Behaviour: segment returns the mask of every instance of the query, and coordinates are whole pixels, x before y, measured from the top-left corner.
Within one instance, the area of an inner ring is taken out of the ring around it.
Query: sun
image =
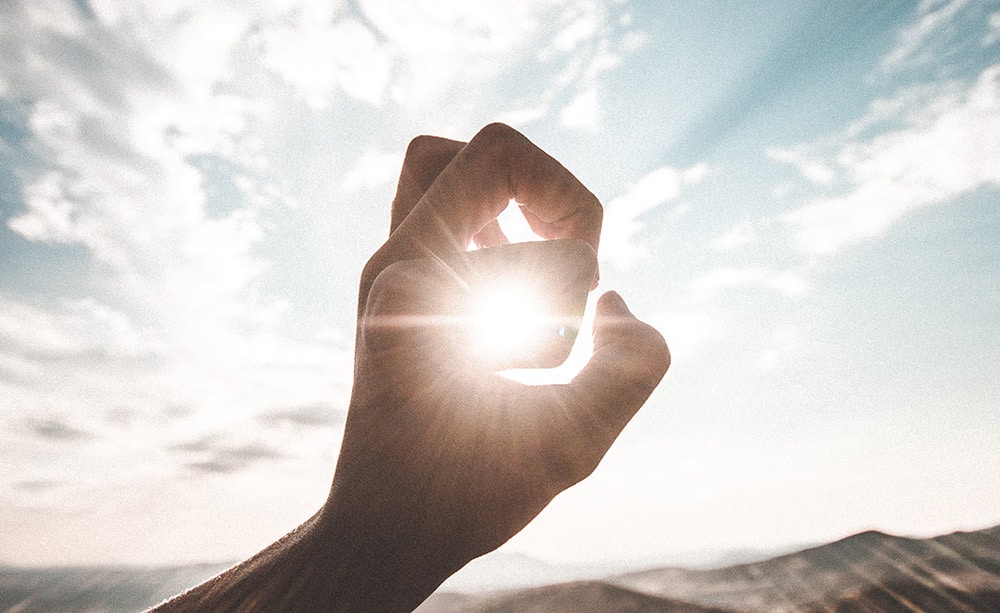
[[[429,301],[440,305],[440,312],[447,313],[448,321],[458,324],[453,337],[455,350],[470,361],[469,366],[498,372],[513,369],[552,369],[563,363],[569,355],[577,338],[588,295],[596,277],[596,255],[592,247],[582,241],[564,239],[539,242],[517,243],[446,255],[434,263],[446,267],[446,274],[455,281],[453,294],[428,296]]]
[[[481,289],[472,302],[468,319],[470,341],[478,352],[489,356],[493,360],[503,362],[524,351],[545,341],[547,336],[560,331],[551,328],[559,322],[553,322],[551,317],[546,315],[544,302],[540,296],[534,295],[524,287],[514,283],[499,282],[490,287]]]

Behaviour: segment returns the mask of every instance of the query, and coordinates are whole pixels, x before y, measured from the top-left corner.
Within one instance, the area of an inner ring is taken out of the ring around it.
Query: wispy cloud
[[[143,343],[127,316],[116,310],[90,299],[82,299],[59,301],[43,309],[0,296],[0,336],[6,350],[0,354],[18,353],[39,358],[59,359],[74,358],[89,353],[98,353],[108,356],[123,355],[134,356]]]
[[[71,424],[65,421],[58,420],[54,419],[33,419],[27,420],[24,424],[24,428],[33,436],[47,441],[56,442],[74,442],[84,440],[91,438],[91,434],[86,431]]]
[[[919,7],[917,20],[898,33],[895,47],[881,61],[881,69],[886,72],[896,71],[908,66],[926,64],[932,60],[934,52],[943,43],[941,39],[949,36],[948,26],[953,23],[959,12],[968,4],[966,0],[947,0],[943,2],[925,0]]]
[[[338,90],[354,98],[377,105],[383,101],[389,83],[392,64],[392,50],[378,40],[371,30],[353,18],[335,14],[336,3],[301,3],[296,11],[291,11],[275,23],[265,26],[262,33],[265,65],[298,90],[309,105],[318,108],[327,106]]]
[[[346,418],[346,411],[332,406],[318,404],[268,411],[263,413],[257,418],[267,425],[282,425],[287,424],[298,427],[328,427],[342,425]]]
[[[185,459],[185,465],[196,471],[205,473],[228,474],[248,469],[257,462],[285,457],[279,451],[259,441],[254,441],[236,445],[221,436],[208,436],[171,446],[168,450],[182,455]]]
[[[810,158],[806,153],[793,149],[770,147],[766,153],[769,158],[779,162],[790,164],[797,168],[804,177],[813,183],[823,186],[830,185],[836,176],[835,170],[823,161]]]
[[[14,490],[33,493],[38,492],[46,492],[51,490],[60,486],[61,482],[53,480],[40,479],[30,480],[19,481],[11,485]]]
[[[340,186],[341,191],[348,194],[394,184],[401,168],[404,155],[402,151],[392,152],[369,151],[358,159],[344,177]]]
[[[644,227],[641,217],[656,208],[677,199],[685,187],[697,184],[707,175],[708,167],[704,164],[697,164],[684,170],[666,166],[651,171],[630,186],[624,193],[607,203],[601,240],[601,258],[626,268],[647,255],[637,235]]]
[[[987,19],[988,29],[987,33],[984,35],[981,43],[983,47],[989,47],[1000,41],[1000,11],[991,14]]]
[[[720,251],[732,251],[739,248],[757,241],[757,236],[754,228],[752,224],[748,222],[744,222],[735,226],[712,240],[709,244],[710,248]]]
[[[0,64],[4,95],[15,94],[25,110],[23,140],[11,145],[32,155],[11,155],[22,198],[17,209],[5,211],[7,229],[36,244],[71,244],[85,247],[96,274],[81,281],[81,295],[0,296],[0,369],[4,374],[4,396],[15,417],[42,406],[94,415],[104,407],[127,405],[152,416],[166,405],[193,406],[189,425],[198,423],[197,414],[210,410],[223,421],[288,402],[312,403],[334,392],[337,357],[350,349],[303,333],[290,339],[283,327],[287,303],[267,295],[259,286],[271,263],[256,251],[267,235],[262,217],[267,175],[230,177],[236,187],[234,201],[210,202],[205,184],[214,179],[193,158],[208,155],[229,162],[237,174],[268,167],[245,133],[248,124],[274,110],[254,84],[270,85],[261,41],[249,35],[255,23],[277,26],[294,7],[273,5],[257,13],[230,10],[224,3],[207,2],[196,11],[154,3],[94,2],[92,16],[81,15],[71,3],[43,2],[5,6]]]
[[[803,295],[809,288],[812,281],[800,271],[795,269],[775,270],[753,267],[751,268],[718,268],[696,278],[690,285],[692,300],[696,303],[711,301],[724,291],[740,288],[764,288],[778,292],[788,298]]]
[[[915,108],[905,107],[897,117],[905,127],[882,132],[868,139],[844,143],[835,153],[835,165],[851,187],[846,193],[820,199],[784,216],[784,220],[795,230],[800,250],[809,253],[831,253],[852,242],[880,235],[905,215],[920,208],[953,202],[956,197],[988,185],[1000,185],[1000,65],[995,65],[981,72],[976,80],[968,85],[953,83],[941,88],[928,104]]]
[[[561,110],[559,116],[560,123],[564,126],[569,128],[594,132],[598,131],[600,124],[600,105],[597,91],[591,88],[580,92],[565,106]]]
[[[555,2],[535,16],[538,24],[532,40],[542,44],[535,57],[525,59],[537,64],[539,70],[554,70],[547,89],[521,96],[525,101],[522,105],[502,113],[499,119],[519,126],[550,118],[568,130],[598,133],[603,125],[603,101],[608,94],[603,82],[604,76],[620,64],[624,58],[641,47],[645,41],[645,35],[633,21],[630,10],[624,2],[618,4],[588,0],[580,2]]]

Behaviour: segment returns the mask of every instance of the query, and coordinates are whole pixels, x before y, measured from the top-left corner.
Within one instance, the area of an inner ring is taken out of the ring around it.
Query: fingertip
[[[632,315],[622,296],[618,292],[611,290],[601,295],[598,300],[597,305],[596,317],[600,318],[610,315]]]
[[[494,219],[488,224],[473,236],[473,242],[480,248],[486,248],[500,246],[509,244],[509,239],[503,231],[496,219]]]
[[[640,320],[633,314],[620,294],[613,290],[605,293],[598,299],[593,329],[595,350],[604,347],[617,347],[629,356],[642,355],[642,363],[652,371],[660,371],[655,375],[649,375],[658,381],[669,367],[671,360],[669,349],[664,338],[656,328]]]

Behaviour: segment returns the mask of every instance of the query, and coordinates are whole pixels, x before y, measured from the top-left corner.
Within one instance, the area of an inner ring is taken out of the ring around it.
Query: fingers
[[[413,175],[403,179],[393,214],[393,232],[386,244],[370,260],[362,277],[361,297],[364,301],[371,283],[381,270],[398,261],[465,250],[475,235],[479,233],[514,199],[523,204],[550,238],[573,238],[586,241],[597,250],[603,211],[598,199],[564,167],[518,132],[502,124],[492,124],[482,130],[447,163],[447,158],[460,143],[453,141],[442,143],[437,139],[417,139],[411,147],[413,160],[428,160],[403,166]],[[436,176],[414,205],[412,200],[436,170]],[[487,230],[486,240],[498,238],[492,230]],[[425,146],[433,152],[428,154],[419,153]]]
[[[503,232],[498,222],[494,219],[481,230],[473,236],[473,240],[478,247],[483,248],[493,247],[508,244],[509,240]]]
[[[462,142],[431,136],[418,136],[411,141],[406,152],[392,206],[390,233],[396,230],[400,223],[407,217],[419,200],[442,171],[466,144]]]
[[[494,219],[514,198],[550,228],[550,238],[573,238],[587,241],[597,250],[603,209],[597,198],[564,167],[518,132],[501,124],[493,124],[480,131],[440,174],[415,207],[412,222],[415,240],[432,253],[451,251],[455,243],[466,245],[473,235]]]

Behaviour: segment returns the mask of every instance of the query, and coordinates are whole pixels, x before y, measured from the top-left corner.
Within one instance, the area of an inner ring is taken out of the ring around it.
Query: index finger
[[[586,241],[596,250],[598,246],[603,212],[600,202],[572,173],[516,130],[502,124],[490,124],[481,130],[451,161],[440,173],[386,243],[373,257],[366,268],[361,289],[364,296],[378,272],[398,261],[465,250],[474,235],[488,224],[514,199],[545,224],[547,238],[570,238]]]
[[[407,148],[397,185],[396,193],[392,203],[390,235],[409,214],[423,195],[439,175],[467,143],[433,136],[422,135],[413,138]]]

